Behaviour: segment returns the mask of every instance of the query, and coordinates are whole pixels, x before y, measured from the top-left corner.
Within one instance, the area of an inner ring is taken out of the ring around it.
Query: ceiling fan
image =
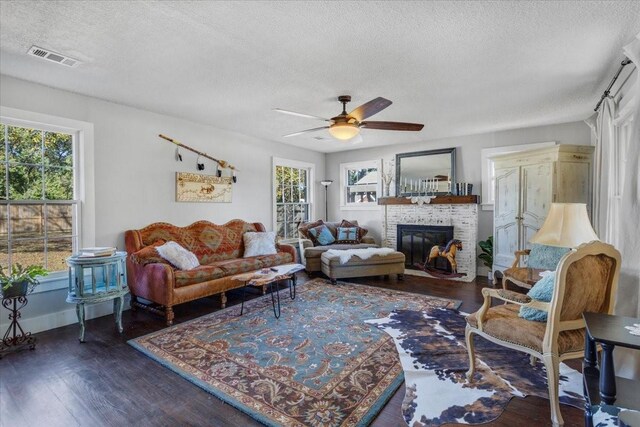
[[[342,103],[343,107],[343,111],[338,115],[329,119],[317,116],[294,112],[277,108],[273,110],[281,113],[321,120],[330,123],[326,126],[309,129],[285,135],[282,137],[291,137],[324,129],[328,129],[330,134],[335,138],[341,140],[350,140],[360,133],[360,128],[384,130],[405,131],[419,131],[425,126],[422,124],[382,121],[364,121],[368,118],[390,106],[392,102],[384,98],[380,97],[374,99],[358,107],[349,113],[346,112],[346,104],[351,101],[351,96],[347,95],[338,96],[338,101]]]

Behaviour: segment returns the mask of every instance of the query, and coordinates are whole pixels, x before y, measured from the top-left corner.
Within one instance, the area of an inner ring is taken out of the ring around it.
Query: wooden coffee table
[[[294,300],[296,296],[296,272],[303,270],[304,266],[301,264],[287,264],[285,265],[277,266],[254,271],[233,276],[231,280],[243,281],[244,285],[242,289],[242,302],[240,315],[243,315],[244,304],[247,286],[264,287],[269,286],[271,295],[274,316],[278,319],[281,314],[281,310],[279,294],[279,283],[284,280],[288,280],[290,298]]]

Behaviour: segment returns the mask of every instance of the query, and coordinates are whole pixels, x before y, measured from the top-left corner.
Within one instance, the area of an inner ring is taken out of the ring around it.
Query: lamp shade
[[[329,128],[329,133],[335,138],[341,140],[348,140],[356,136],[359,132],[359,128],[357,125],[348,123],[341,122],[337,122]]]
[[[325,186],[326,187],[327,187],[332,184],[333,180],[324,180],[320,181],[321,185]]]
[[[584,243],[599,239],[592,227],[586,209],[586,204],[580,203],[552,203],[547,217],[544,223],[538,232],[531,238],[530,242],[552,246],[574,248]]]

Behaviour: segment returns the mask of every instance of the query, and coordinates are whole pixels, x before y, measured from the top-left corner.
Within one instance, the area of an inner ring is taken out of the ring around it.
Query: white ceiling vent
[[[27,53],[30,55],[42,59],[60,64],[71,67],[75,67],[81,63],[80,61],[64,55],[36,46],[32,46]]]

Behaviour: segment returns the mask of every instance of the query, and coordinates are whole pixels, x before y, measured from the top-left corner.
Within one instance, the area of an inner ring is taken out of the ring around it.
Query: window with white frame
[[[17,264],[28,265],[35,264],[42,265],[51,272],[66,270],[66,259],[77,249],[79,240],[78,205],[75,197],[76,180],[78,175],[76,157],[77,136],[38,124],[28,125],[21,123],[17,125],[3,119],[0,125],[0,264],[5,269]]]
[[[313,178],[314,165],[307,163],[283,159],[274,158],[273,163],[274,211],[274,228],[278,237],[285,239],[295,239],[299,236],[297,229],[301,222],[307,222],[311,219]]]
[[[378,209],[377,203],[378,197],[381,191],[380,186],[380,160],[371,160],[351,163],[344,163],[340,165],[340,181],[341,207],[344,209]]]
[[[493,210],[495,198],[495,170],[493,157],[499,155],[542,148],[555,145],[555,142],[544,142],[540,143],[536,143],[481,149],[482,186],[482,210]]]

